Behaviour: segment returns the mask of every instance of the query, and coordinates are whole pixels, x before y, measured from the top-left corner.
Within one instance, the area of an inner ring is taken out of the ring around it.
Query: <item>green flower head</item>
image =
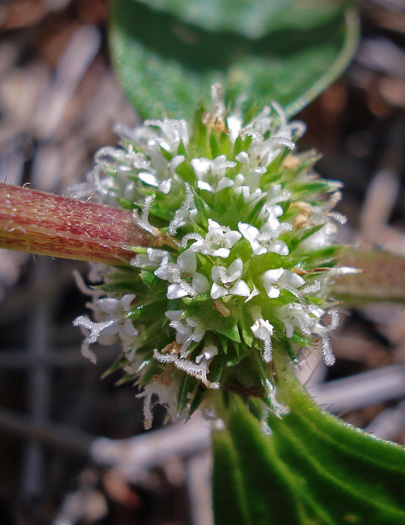
[[[122,141],[119,148],[105,147],[96,154],[95,165],[89,181],[76,189],[79,196],[91,196],[100,202],[133,210],[134,222],[151,235],[151,246],[147,248],[133,246],[134,257],[129,268],[92,267],[91,277],[104,283],[87,291],[92,297],[93,320],[81,315],[74,323],[87,331],[82,353],[94,361],[96,357],[89,345],[93,343],[112,344],[119,338],[124,350],[114,369],[122,368],[128,380],[134,380],[142,389],[146,427],[151,426],[153,402],[165,405],[172,417],[190,414],[200,405],[209,406],[218,391],[233,391],[262,398],[273,410],[281,410],[275,398],[272,364],[272,352],[282,352],[295,359],[301,348],[321,344],[326,365],[335,362],[327,334],[338,325],[338,315],[329,293],[330,285],[336,275],[351,270],[336,267],[337,257],[342,248],[333,241],[337,223],[345,218],[332,210],[340,197],[340,183],[321,179],[312,169],[317,157],[313,151],[295,154],[295,142],[306,130],[302,122],[288,122],[282,110],[275,102],[257,113],[254,108],[244,114],[241,101],[228,114],[221,99],[220,86],[215,84],[212,88],[212,106],[208,112],[199,107],[192,127],[182,120],[148,120],[135,129],[117,128]],[[322,318],[327,311],[330,318],[326,324]]]

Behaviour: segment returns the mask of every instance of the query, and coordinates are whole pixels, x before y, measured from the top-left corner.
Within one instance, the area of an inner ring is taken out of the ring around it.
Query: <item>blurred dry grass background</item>
[[[84,301],[73,282],[72,268],[86,272],[86,265],[0,251],[0,524],[179,524],[209,525],[209,431],[200,421],[156,431],[143,440],[142,405],[131,386],[115,388],[116,377],[99,380],[111,356],[101,348],[99,366],[93,366],[80,356],[81,335],[71,324],[74,317],[84,312]],[[111,130],[115,121],[135,126],[138,116],[126,101],[111,70],[106,44],[106,20],[109,4],[104,0],[2,0],[0,7],[0,180],[16,184],[30,183],[34,188],[63,194],[67,187],[83,178],[98,147],[116,142]],[[323,177],[340,179],[345,183],[344,200],[339,209],[349,217],[349,224],[341,231],[342,239],[367,247],[375,244],[405,256],[405,189],[404,180],[405,114],[405,6],[401,0],[372,0],[360,2],[364,33],[356,58],[345,75],[298,116],[309,125],[300,149],[315,147],[325,155],[317,167]],[[358,308],[346,315],[332,341],[338,364],[327,371],[318,355],[303,356],[301,375],[320,404],[354,424],[386,438],[405,444],[405,308],[393,304]],[[162,426],[164,412],[156,409],[156,429]]]

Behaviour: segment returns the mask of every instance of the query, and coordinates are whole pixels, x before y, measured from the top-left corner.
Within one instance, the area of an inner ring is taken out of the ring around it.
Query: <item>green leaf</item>
[[[113,62],[126,94],[142,116],[158,118],[169,116],[190,118],[202,97],[208,98],[210,84],[220,81],[224,86],[228,100],[234,100],[243,93],[247,95],[248,103],[266,104],[275,99],[285,107],[289,115],[294,114],[314,98],[343,71],[353,54],[357,43],[358,25],[356,15],[347,8],[349,2],[345,0],[319,2],[318,0],[298,1],[265,0],[249,1],[212,0],[208,3],[197,0],[157,0],[151,1],[113,0],[110,31],[110,42]]]
[[[214,513],[217,525],[226,524],[241,525],[250,524],[251,522],[248,516],[247,508],[246,495],[243,486],[243,482],[242,473],[238,467],[238,461],[237,454],[233,446],[230,435],[226,432],[223,432],[214,434],[214,441],[215,459],[213,469],[213,487],[212,485]],[[230,508],[232,511],[230,515]]]
[[[311,30],[335,17],[336,4],[329,2],[320,3],[310,2],[302,2],[297,9],[297,3],[292,0],[257,0],[253,2],[249,0],[220,0],[193,0],[139,0],[137,1],[162,12],[170,13],[184,22],[194,25],[209,31],[228,31],[242,34],[253,39],[265,36],[271,30],[298,28],[302,30]]]
[[[405,451],[400,447],[372,437],[321,411],[302,389],[289,369],[284,366],[275,366],[280,379],[279,390],[282,400],[289,406],[289,413],[280,418],[271,413],[268,422],[272,432],[271,436],[263,434],[259,423],[239,397],[234,396],[227,408],[221,408],[226,424],[225,432],[214,435],[214,509],[217,525],[227,524],[239,504],[240,519],[239,523],[260,525],[297,524],[328,524],[399,525],[405,523],[405,500],[402,493],[405,483]]]
[[[344,301],[346,305],[357,305],[381,302],[392,302],[405,303],[405,258],[388,252],[383,250],[376,249],[367,251],[359,251],[354,248],[350,248],[346,253],[341,265],[359,269],[361,273],[346,275],[338,278],[333,286],[332,293],[336,298]]]

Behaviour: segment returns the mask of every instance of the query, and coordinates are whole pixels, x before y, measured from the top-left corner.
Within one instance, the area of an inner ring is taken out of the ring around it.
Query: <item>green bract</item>
[[[204,400],[205,406],[219,389],[261,397],[276,413],[283,410],[276,400],[272,374],[272,351],[284,352],[294,359],[301,348],[321,344],[326,364],[334,361],[327,334],[338,324],[338,315],[329,296],[330,283],[336,275],[352,270],[335,266],[341,247],[334,244],[335,223],[345,219],[332,209],[340,197],[339,183],[321,179],[312,169],[318,156],[312,151],[295,155],[295,142],[306,130],[301,122],[288,123],[281,108],[274,103],[260,111],[242,112],[242,101],[227,115],[220,96],[220,86],[215,84],[212,88],[212,109],[207,112],[200,107],[190,128],[184,120],[150,120],[135,129],[117,128],[121,139],[120,148],[104,147],[96,155],[96,164],[89,181],[76,189],[76,194],[133,210],[134,221],[151,235],[151,248],[133,247],[134,255],[130,268],[92,268],[105,283],[87,291],[92,295],[93,320],[81,315],[74,323],[88,330],[82,352],[94,361],[96,356],[88,346],[92,343],[110,344],[119,338],[123,345],[123,354],[117,366],[143,388],[146,427],[152,422],[152,397],[155,393],[172,417],[193,412]],[[325,324],[323,317],[328,309],[329,319]]]

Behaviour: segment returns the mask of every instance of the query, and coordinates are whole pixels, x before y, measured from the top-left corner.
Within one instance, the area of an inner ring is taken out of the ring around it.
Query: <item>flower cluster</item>
[[[118,366],[143,389],[146,425],[151,425],[153,403],[158,401],[168,408],[170,415],[189,414],[218,391],[231,390],[247,395],[259,395],[272,409],[277,409],[271,372],[272,352],[284,352],[294,359],[301,348],[321,344],[325,361],[329,365],[335,362],[327,334],[337,326],[338,316],[329,294],[330,282],[337,273],[345,271],[334,266],[341,248],[333,240],[337,222],[345,219],[332,210],[340,196],[340,183],[321,179],[312,169],[317,157],[313,151],[295,154],[295,142],[306,130],[301,122],[288,123],[282,110],[275,102],[255,115],[244,115],[240,106],[227,116],[217,86],[213,86],[213,106],[209,113],[200,108],[191,127],[183,120],[149,120],[135,129],[119,128],[120,148],[104,147],[96,154],[95,165],[88,182],[75,189],[78,194],[132,210],[135,223],[150,234],[153,241],[149,248],[131,246],[134,256],[130,267],[106,268],[102,271],[104,283],[87,291],[92,297],[93,320],[82,315],[74,322],[87,332],[82,352],[94,361],[96,357],[89,345],[93,343],[110,344],[119,339],[124,349]]]

